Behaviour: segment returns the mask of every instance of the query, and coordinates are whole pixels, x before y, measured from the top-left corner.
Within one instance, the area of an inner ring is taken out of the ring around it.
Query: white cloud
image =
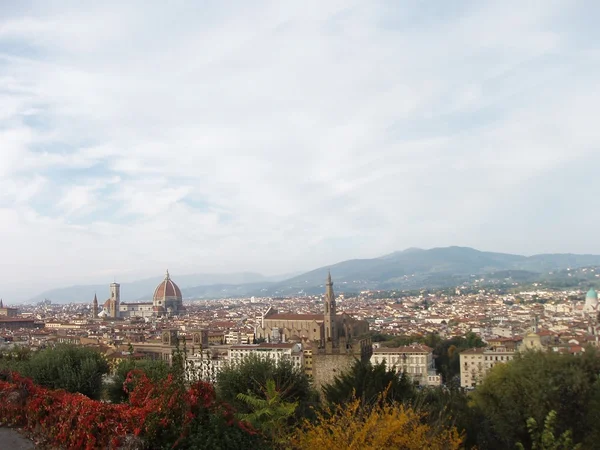
[[[306,269],[348,258],[374,256],[409,246],[466,245],[512,252],[592,251],[593,234],[570,234],[567,225],[557,237],[559,225],[547,229],[536,219],[518,229],[524,238],[514,245],[500,226],[528,213],[527,193],[563,167],[598,164],[599,131],[594,123],[600,55],[593,39],[581,46],[579,37],[587,32],[584,6],[559,2],[412,5],[389,2],[243,2],[227,7],[218,2],[181,5],[109,2],[84,5],[77,1],[59,10],[44,1],[30,8],[14,4],[0,19],[0,220],[9,257],[1,268],[11,280],[43,279],[50,283],[102,280],[108,274],[134,277],[162,272],[165,266],[177,272],[253,270],[271,273]],[[563,210],[572,210],[564,198],[552,197],[542,207],[555,210],[558,225]]]

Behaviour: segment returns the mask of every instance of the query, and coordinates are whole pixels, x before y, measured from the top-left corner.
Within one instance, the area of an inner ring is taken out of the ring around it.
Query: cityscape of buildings
[[[436,386],[442,383],[433,348],[417,343],[396,347],[387,347],[370,340],[373,335],[418,336],[436,334],[445,339],[474,333],[482,339],[485,346],[460,352],[460,385],[465,388],[475,388],[495,365],[511,361],[520,352],[527,350],[563,352],[580,355],[588,345],[598,346],[598,296],[596,292],[531,290],[510,294],[499,294],[483,289],[474,294],[462,294],[458,288],[454,293],[427,293],[399,298],[392,292],[366,291],[351,296],[334,293],[332,277],[328,276],[323,295],[282,298],[236,298],[216,300],[185,300],[180,289],[167,271],[164,279],[156,288],[151,300],[137,303],[120,301],[120,284],[112,282],[108,288],[110,298],[99,304],[97,295],[90,301],[59,306],[47,300],[36,304],[10,308],[5,300],[0,300],[0,352],[23,346],[36,350],[62,343],[94,347],[103,353],[113,367],[126,358],[150,358],[170,361],[175,347],[184,348],[190,364],[203,380],[215,382],[220,369],[227,364],[234,364],[253,354],[279,361],[287,360],[311,377],[317,386],[329,382],[357,359],[374,363],[384,362],[421,385]]]

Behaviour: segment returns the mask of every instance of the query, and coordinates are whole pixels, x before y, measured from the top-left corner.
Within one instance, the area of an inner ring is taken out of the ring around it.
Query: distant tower
[[[0,308],[1,308],[5,307],[3,305],[3,301],[4,300],[0,299]]]
[[[119,318],[120,302],[120,286],[117,282],[110,283],[110,294],[111,292],[110,301],[110,310],[109,314],[111,318]]]
[[[338,347],[338,338],[335,321],[336,319],[336,306],[335,297],[333,289],[333,284],[330,272],[327,279],[325,298],[324,324],[325,328],[325,342],[331,342],[333,347]]]
[[[598,294],[593,288],[588,291],[586,295],[584,306],[582,313],[585,317],[586,314],[591,315],[595,315],[598,309]]]
[[[97,318],[98,316],[98,302],[96,294],[95,294],[93,302],[92,313],[93,318]]]
[[[531,328],[530,332],[534,334],[538,334],[538,330],[539,320],[537,315],[532,319],[531,324]]]

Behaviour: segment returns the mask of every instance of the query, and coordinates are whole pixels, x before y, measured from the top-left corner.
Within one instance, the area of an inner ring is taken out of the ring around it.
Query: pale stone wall
[[[313,353],[312,358],[312,373],[314,386],[317,390],[321,389],[323,385],[331,383],[335,377],[340,375],[349,369],[358,359],[352,354],[318,354]]]

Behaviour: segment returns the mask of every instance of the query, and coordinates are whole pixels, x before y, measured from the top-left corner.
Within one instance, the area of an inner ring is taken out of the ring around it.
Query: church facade
[[[115,282],[110,284],[110,296],[103,305],[102,311],[98,311],[97,299],[95,295],[92,313],[94,317],[110,318],[115,319],[126,319],[135,317],[142,318],[147,318],[171,316],[182,314],[186,310],[183,304],[181,290],[172,280],[167,270],[164,280],[155,288],[152,302],[121,302],[120,297],[120,284]]]
[[[322,314],[309,314],[279,313],[275,308],[269,308],[261,318],[261,324],[255,330],[256,337],[264,339],[268,342],[303,342],[310,343],[317,348],[324,348],[329,345],[334,348],[348,345],[355,337],[368,332],[369,328],[368,322],[356,319],[344,313],[338,315],[331,275],[329,274],[327,279],[324,303],[324,310]]]

